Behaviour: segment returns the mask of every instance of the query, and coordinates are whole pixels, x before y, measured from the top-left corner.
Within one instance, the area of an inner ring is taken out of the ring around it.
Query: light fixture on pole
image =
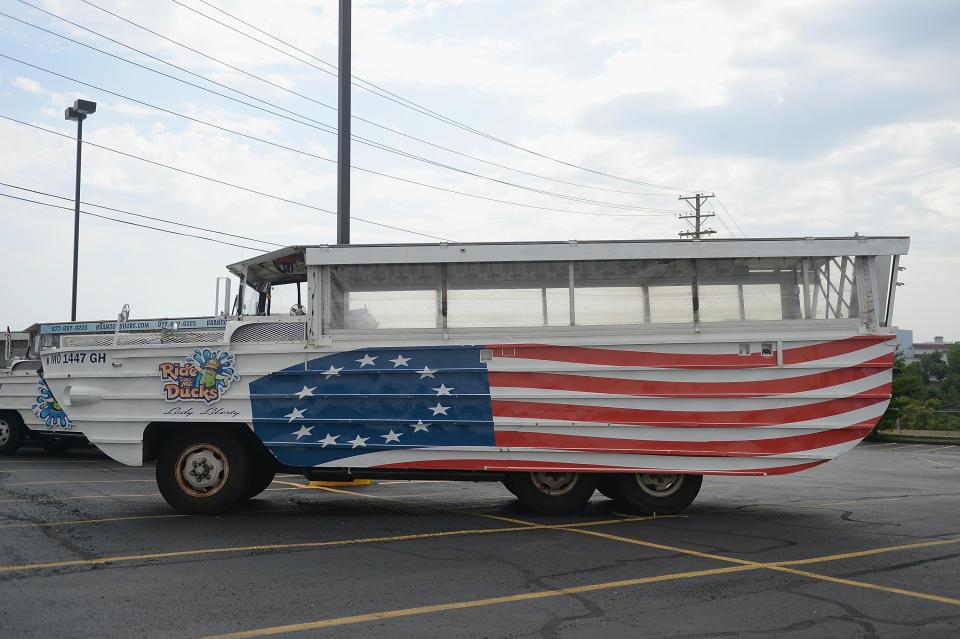
[[[87,116],[96,112],[96,102],[77,99],[72,107],[65,108],[65,120],[77,121],[77,144],[76,167],[75,202],[74,237],[71,321],[76,321],[78,270],[80,195],[82,132],[82,123]]]

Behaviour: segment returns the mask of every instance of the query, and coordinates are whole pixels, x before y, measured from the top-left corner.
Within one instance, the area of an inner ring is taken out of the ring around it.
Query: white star
[[[432,424],[426,424],[421,421],[423,420],[418,420],[417,424],[410,425],[414,428],[414,432],[424,431],[429,433],[428,427]]]
[[[297,419],[301,419],[307,409],[302,409],[294,408],[292,412],[283,416],[289,418],[287,423],[290,423]]]
[[[310,436],[311,432],[314,427],[312,425],[311,427],[301,426],[299,430],[291,434],[296,435],[298,441],[303,437]]]
[[[438,370],[433,370],[427,366],[416,372],[420,373],[420,380],[428,377],[435,379],[434,374]]]
[[[401,366],[408,366],[408,362],[411,358],[402,356],[402,354],[398,354],[396,359],[388,360],[394,364],[394,368]]]
[[[313,396],[313,392],[317,387],[313,387],[309,388],[304,385],[303,389],[296,394],[300,400],[309,396]]]
[[[399,439],[402,433],[396,433],[391,429],[387,435],[380,436],[385,439],[385,443],[395,442],[399,442]]]
[[[363,438],[357,435],[354,440],[350,440],[348,443],[352,444],[352,448],[362,447],[366,447],[366,441],[370,438]]]
[[[449,392],[456,389],[452,387],[447,387],[443,384],[439,387],[433,388],[434,391],[436,391],[438,396],[445,395],[449,396],[452,392]]]
[[[321,443],[323,448],[325,448],[329,445],[336,445],[336,441],[339,436],[331,436],[328,432],[325,438],[318,440],[318,443]]]
[[[369,354],[365,353],[362,359],[354,360],[360,364],[361,368],[367,365],[375,366],[375,361],[379,356],[375,356],[371,357]]]
[[[339,376],[341,369],[342,371],[344,367],[336,368],[331,364],[330,368],[322,373],[326,379],[328,379],[334,376]]]
[[[434,407],[429,408],[433,413],[434,416],[441,414],[445,416],[447,415],[446,411],[451,407],[443,406],[439,403]]]

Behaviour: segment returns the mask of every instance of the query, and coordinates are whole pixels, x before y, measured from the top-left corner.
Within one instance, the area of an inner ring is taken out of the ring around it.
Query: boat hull
[[[44,354],[44,374],[78,429],[109,455],[128,465],[142,464],[144,431],[167,424],[221,423],[250,428],[284,466],[315,470],[366,469],[489,471],[656,472],[737,475],[783,474],[815,467],[852,448],[872,430],[890,400],[894,336],[809,329],[771,334],[662,334],[651,336],[603,333],[588,337],[541,336],[536,342],[505,339],[503,334],[474,335],[467,339],[380,339],[358,336],[321,346],[258,344],[150,345],[133,348],[107,347],[79,359],[66,349]]]

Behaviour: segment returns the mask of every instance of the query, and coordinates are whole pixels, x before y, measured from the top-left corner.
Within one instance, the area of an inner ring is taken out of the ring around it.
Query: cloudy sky
[[[940,335],[960,340],[960,249],[960,73],[960,4],[954,0],[753,2],[661,1],[354,0],[354,74],[391,92],[390,96],[354,88],[354,133],[369,144],[354,143],[353,205],[355,243],[430,241],[417,233],[460,241],[671,238],[680,230],[678,194],[701,189],[717,193],[716,236],[911,235],[912,243],[897,300],[896,322],[920,339]],[[284,244],[334,243],[336,194],[335,81],[337,0],[156,0],[5,0],[0,9],[0,117],[0,131],[0,193],[72,208],[75,124],[63,120],[63,108],[79,97],[98,101],[98,112],[84,123],[85,140],[123,153],[85,146],[82,200],[172,222],[159,222],[87,205],[91,213],[241,245],[230,246],[84,215],[81,225],[79,318],[111,318],[127,302],[134,317],[203,315],[212,311],[214,280],[228,264]],[[70,211],[0,196],[0,254],[7,272],[0,282],[0,324],[20,328],[33,322],[69,320],[73,225]],[[491,137],[423,115],[424,108]],[[201,13],[262,40],[264,45],[204,17]],[[490,136],[539,153],[546,158],[497,142]],[[557,159],[612,176],[608,177],[559,163]],[[218,7],[263,31],[235,22]],[[297,46],[303,53],[289,49],[270,35]],[[142,67],[200,85],[203,90]],[[205,180],[155,163],[201,174]]]

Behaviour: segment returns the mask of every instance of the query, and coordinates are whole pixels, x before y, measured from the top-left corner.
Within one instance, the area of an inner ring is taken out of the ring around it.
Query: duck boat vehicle
[[[87,440],[69,419],[40,374],[41,363],[37,354],[37,341],[41,325],[35,325],[22,334],[25,347],[0,368],[0,455],[13,455],[24,442],[35,443],[51,453],[65,452],[71,448],[87,445]]]
[[[310,479],[412,478],[502,481],[527,507],[549,514],[580,510],[596,490],[633,508],[660,513],[679,512],[694,500],[704,475],[781,475],[817,467],[856,445],[878,422],[890,400],[895,331],[891,322],[900,256],[908,252],[908,237],[830,238],[304,246],[283,249],[228,266],[241,281],[239,315],[228,317],[223,330],[150,343],[54,348],[43,351],[43,374],[75,424],[108,455],[131,466],[155,460],[159,489],[173,508],[190,513],[217,513],[264,490],[278,469],[300,472]],[[272,307],[278,293],[306,284],[306,299],[281,316]]]

